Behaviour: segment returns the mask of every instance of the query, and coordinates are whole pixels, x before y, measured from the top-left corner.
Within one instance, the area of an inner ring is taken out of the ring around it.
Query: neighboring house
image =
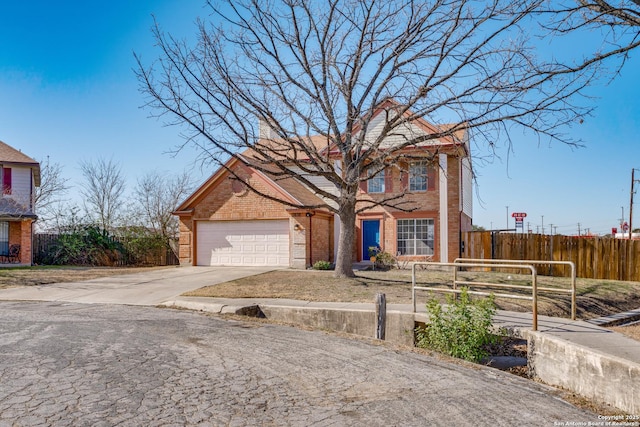
[[[279,199],[309,206],[319,205],[324,202],[300,182],[292,178],[276,179],[232,158],[174,211],[180,220],[180,261],[182,265],[267,265],[304,268],[319,260],[335,261],[339,231],[339,219],[326,209],[294,209],[250,191],[241,181],[234,179],[227,169],[232,170],[258,190]],[[416,154],[428,152],[436,162],[416,161],[387,168],[383,172],[360,184],[361,197],[375,201],[391,194],[404,194],[402,199],[412,202],[413,211],[407,212],[389,207],[377,206],[358,215],[356,219],[356,240],[354,244],[354,260],[369,260],[368,248],[374,246],[406,260],[451,261],[460,255],[460,232],[472,230],[472,176],[469,146],[465,131],[456,136],[425,143],[415,150]],[[435,128],[422,119],[407,126],[407,133],[433,132]],[[316,176],[307,178],[327,192],[336,191],[332,184]],[[374,117],[369,129],[373,137],[383,120],[382,107]],[[326,141],[312,139],[318,150],[326,150]],[[261,128],[261,136],[270,131]]]
[[[33,223],[37,218],[34,209],[34,188],[40,186],[40,164],[33,159],[1,141],[0,142],[0,176],[2,192],[0,200],[0,263],[18,263],[26,265],[32,265],[32,243]]]

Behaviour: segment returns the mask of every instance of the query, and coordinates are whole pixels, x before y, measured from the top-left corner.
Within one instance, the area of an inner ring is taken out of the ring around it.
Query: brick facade
[[[198,263],[196,250],[197,244],[197,229],[199,221],[238,221],[286,219],[290,221],[290,265],[299,268],[306,268],[321,260],[333,262],[333,215],[320,210],[295,210],[275,201],[259,196],[233,178],[229,172],[223,172],[210,183],[208,190],[203,192],[193,203],[193,210],[179,214],[180,222],[179,255],[181,265],[194,265]],[[270,182],[266,181],[256,172],[241,165],[236,165],[234,171],[245,179],[246,183],[259,191],[277,197],[283,196]]]
[[[428,191],[408,192],[406,180],[402,175],[407,173],[408,165],[403,164],[385,169],[385,194],[367,194],[363,185],[360,197],[365,200],[377,201],[407,192],[402,198],[403,209],[377,206],[358,215],[356,227],[357,242],[354,252],[355,259],[367,259],[368,255],[362,246],[362,221],[376,219],[381,221],[380,238],[381,249],[394,255],[398,254],[397,241],[397,220],[402,219],[434,219],[434,254],[431,260],[436,261],[450,262],[457,258],[460,252],[460,231],[465,231],[471,228],[471,218],[461,212],[461,164],[460,159],[454,152],[447,156],[446,185],[447,201],[448,259],[444,260],[440,259],[442,237],[440,223],[440,191],[443,191],[438,174],[443,172],[439,170],[435,173],[430,174],[434,182],[428,186]],[[413,261],[426,260],[425,256],[402,256],[401,259]],[[429,168],[440,169],[437,165],[429,164]]]
[[[23,265],[32,265],[32,230],[33,220],[29,219],[24,219],[17,221],[9,221],[9,246],[16,244],[20,244],[19,263]]]
[[[289,219],[290,266],[296,268],[306,268],[321,260],[334,262],[334,216],[327,211],[291,209],[282,204],[256,194],[231,177],[229,172],[221,172],[206,185],[207,189],[191,202],[192,209],[187,212],[178,213],[180,218],[179,254],[182,265],[196,265],[197,229],[198,221],[229,221]],[[362,220],[380,220],[380,240],[382,250],[397,255],[397,222],[401,219],[431,219],[434,223],[434,253],[431,259],[435,261],[452,261],[460,254],[460,232],[471,228],[471,219],[461,211],[461,159],[454,153],[446,157],[446,172],[440,170],[437,165],[430,165],[434,170],[429,176],[432,181],[426,191],[407,192],[407,181],[405,176],[408,165],[387,168],[384,194],[371,194],[361,191],[360,199],[374,201],[387,197],[403,194],[404,209],[377,206],[358,215],[356,219],[356,241],[354,245],[354,259],[367,259],[368,255],[362,247]],[[281,193],[258,173],[242,165],[237,165],[234,171],[242,176],[248,184],[260,191],[275,197],[282,197]],[[447,191],[447,247],[448,259],[440,260],[442,240],[441,234],[440,191]],[[402,256],[407,260],[425,260],[425,256]],[[439,174],[446,174],[446,181],[439,180]],[[446,188],[442,188],[442,182],[446,182]]]
[[[291,252],[291,261],[290,266],[294,268],[306,268],[311,266],[318,261],[324,261],[333,262],[334,234],[334,222],[333,215],[323,211],[303,211],[298,210],[291,211],[290,230],[290,234],[293,245]]]

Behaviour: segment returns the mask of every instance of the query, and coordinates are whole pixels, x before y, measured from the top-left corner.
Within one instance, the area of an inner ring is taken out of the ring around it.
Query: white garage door
[[[198,221],[197,226],[197,265],[254,266],[289,266],[289,220],[278,220],[266,221]]]

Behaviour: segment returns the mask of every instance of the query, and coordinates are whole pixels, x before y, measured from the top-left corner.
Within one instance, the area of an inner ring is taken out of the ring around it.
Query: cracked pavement
[[[550,388],[493,369],[445,362],[435,358],[361,340],[352,340],[318,331],[306,331],[278,325],[226,320],[194,312],[146,307],[55,302],[0,302],[0,426],[237,426],[254,425],[331,426],[354,425],[382,426],[469,425],[477,426],[544,425],[569,421],[582,422],[597,421],[597,416],[574,407],[554,396]]]

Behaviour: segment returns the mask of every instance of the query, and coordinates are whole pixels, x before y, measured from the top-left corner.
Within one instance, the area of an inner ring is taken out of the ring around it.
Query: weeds
[[[485,298],[472,300],[469,296],[467,288],[463,288],[457,300],[454,296],[448,296],[446,308],[435,299],[431,299],[427,304],[427,311],[429,318],[429,324],[417,330],[417,346],[430,349],[473,362],[478,362],[488,355],[486,345],[497,342],[497,336],[491,332],[492,322],[496,309],[493,295]]]

